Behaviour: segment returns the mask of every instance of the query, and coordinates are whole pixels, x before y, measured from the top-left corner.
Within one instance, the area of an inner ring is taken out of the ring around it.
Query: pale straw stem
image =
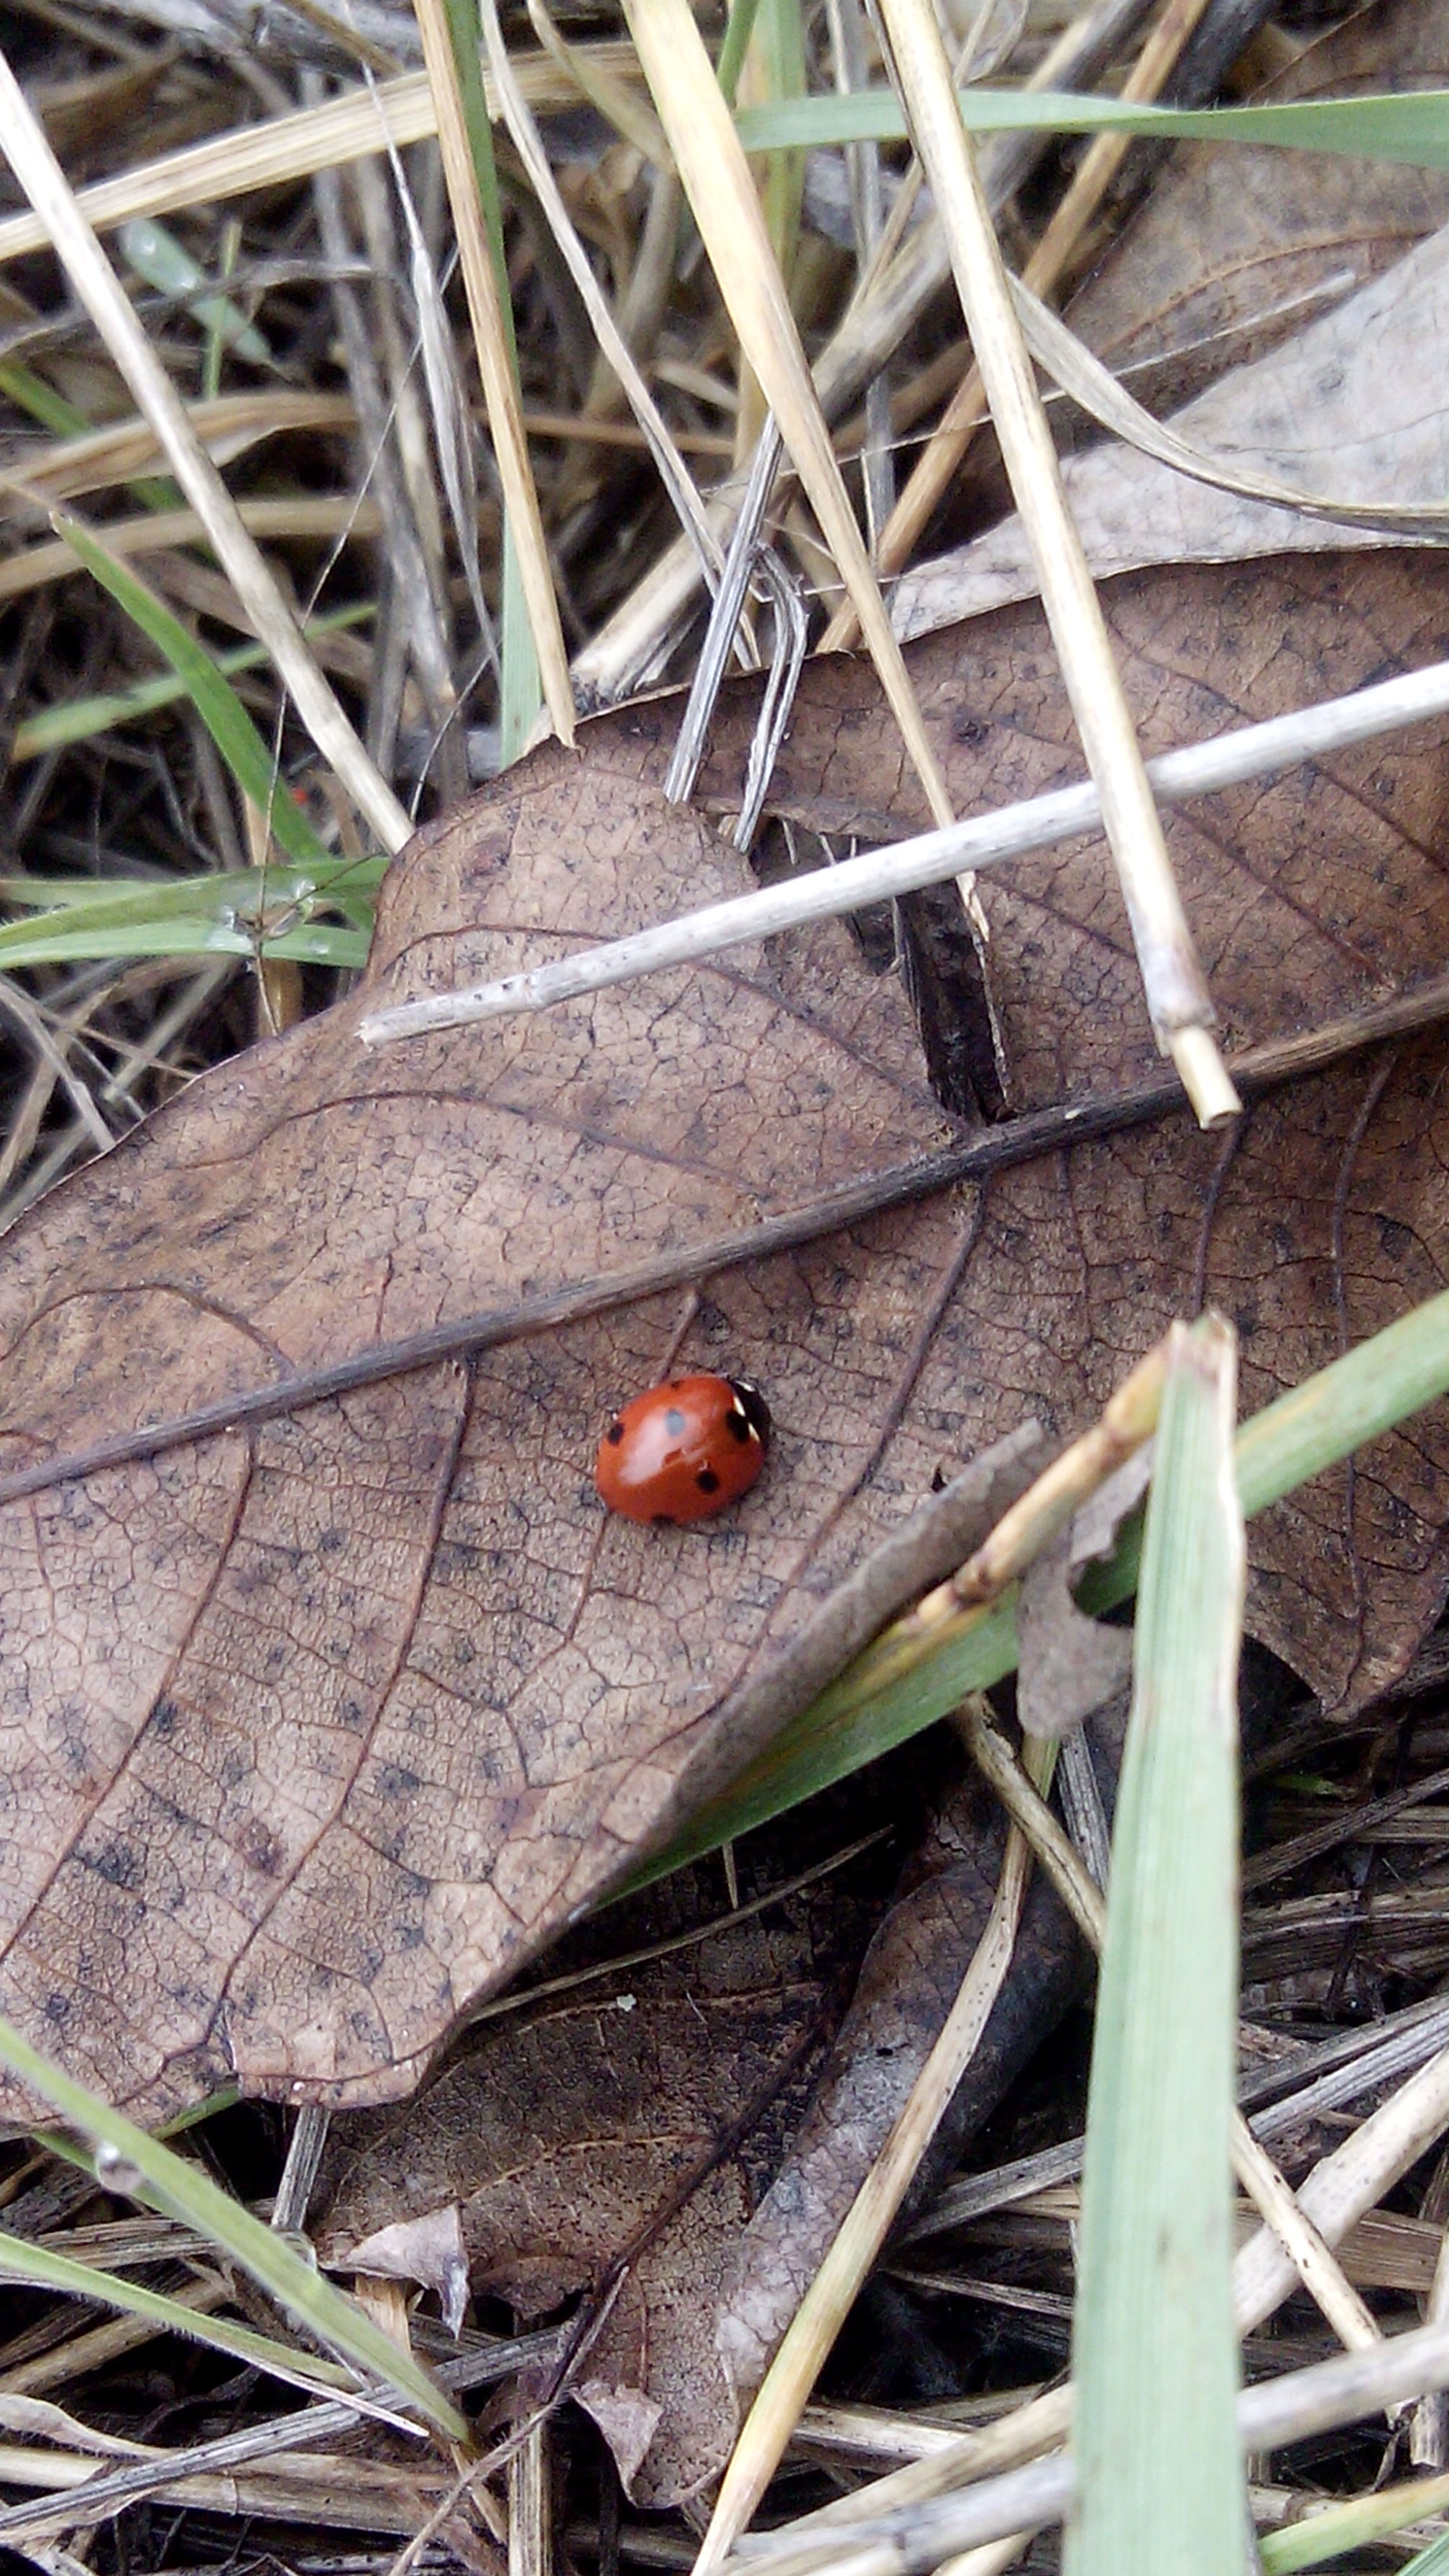
[[[359,1035],[370,1045],[543,1008],[813,921],[847,914],[864,905],[1056,845],[1100,825],[1102,809],[1095,785],[1083,782],[792,879],[507,977],[379,1009],[360,1023]],[[1449,660],[1397,679],[1158,756],[1147,764],[1156,795],[1171,803],[1215,792],[1449,712]]]
[[[939,26],[928,0],[881,0],[882,16],[895,58],[897,85],[951,248],[953,270],[1013,490],[1031,546],[1042,598],[1092,777],[1101,795],[1103,827],[1118,869],[1155,1036],[1162,1051],[1172,1056],[1201,1125],[1214,1128],[1239,1113],[1240,1101],[1209,1032],[1215,1015],[1172,872],[1153,795],[1079,534],[1071,515],[1036,382],[1017,320],[991,216],[951,82]],[[1204,1033],[1182,1045],[1185,1032]]]

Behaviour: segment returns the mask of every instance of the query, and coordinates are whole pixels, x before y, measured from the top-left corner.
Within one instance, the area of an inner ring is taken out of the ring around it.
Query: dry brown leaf
[[[935,2044],[988,1923],[1005,1852],[1006,1824],[998,1804],[973,1775],[945,1794],[931,1814],[897,1896],[867,1951],[854,1995],[789,2156],[745,2232],[728,2275],[716,2325],[716,2341],[738,2404],[748,2404],[862,2183],[882,2152]],[[1065,1910],[1047,1883],[1037,1878],[1028,1891],[1007,1980],[987,2020],[981,2040],[913,2186],[909,2207],[926,2202],[1080,1989],[1086,1957]]]
[[[1358,158],[1250,147],[1194,145],[1176,147],[1136,215],[1071,305],[1071,326],[1159,414],[1185,405],[1229,367],[1256,361],[1317,311],[1362,286],[1449,218],[1449,174]],[[1449,83],[1449,0],[1379,0],[1308,46],[1291,67],[1255,95],[1265,103]]]
[[[512,1973],[760,1741],[760,1677],[832,1584],[964,1457],[1035,1410],[1065,1435],[1204,1285],[1240,1323],[1245,1402],[1256,1405],[1444,1281],[1440,1051],[1426,1040],[1384,1072],[1354,1064],[1256,1110],[1231,1156],[1178,1121],[1054,1156],[710,1278],[683,1350],[689,1364],[743,1364],[763,1382],[778,1428],[768,1472],[735,1515],[683,1532],[602,1521],[589,1470],[609,1405],[658,1374],[680,1313],[677,1292],[588,1313],[589,1284],[712,1244],[919,1154],[945,1134],[895,979],[867,970],[838,926],[516,1021],[368,1056],[354,1032],[380,997],[478,979],[733,890],[741,870],[706,822],[665,808],[656,789],[675,714],[657,703],[593,727],[584,757],[548,749],[417,843],[389,881],[370,977],[344,1006],[215,1073],[39,1208],[10,1238],[0,1276],[10,1466],[95,1440],[486,1309],[525,1336],[15,1501],[5,1506],[6,1950],[0,2004],[77,2074],[152,2115],[233,2075],[248,2087],[345,2102],[404,2092],[472,2001]],[[1172,823],[1179,875],[1234,1043],[1335,1016],[1442,966],[1442,768],[1419,735],[1221,799]],[[1345,688],[1441,650],[1446,576],[1436,556],[1390,555],[1129,579],[1110,601],[1128,681],[1154,745]],[[1443,1596],[1444,1424],[1430,1416],[1255,1529],[1254,1627],[1332,1699],[1361,1698],[1401,1666]],[[1151,1065],[1126,923],[1093,845],[1026,861],[988,887],[1003,1026],[1021,1108],[1131,1081]],[[1039,620],[1023,608],[997,617],[917,649],[914,674],[962,809],[1053,784],[1078,766]],[[890,721],[864,668],[842,661],[808,673],[778,786],[782,803],[819,825],[898,829],[921,820]],[[583,1284],[585,1312],[545,1333],[535,1301]],[[750,718],[747,688],[723,724],[717,789]]]
[[[1228,475],[1266,480],[1321,500],[1395,511],[1442,507],[1445,489],[1444,420],[1449,411],[1449,362],[1445,355],[1449,297],[1449,230],[1441,230],[1359,293],[1254,364],[1235,370],[1172,418],[1171,430]],[[1064,464],[1066,486],[1093,571],[1100,578],[1150,564],[1238,561],[1293,551],[1340,551],[1394,541],[1372,531],[1304,515],[1190,478],[1130,444],[1110,439]],[[1013,516],[963,548],[917,565],[903,575],[893,595],[891,616],[908,639],[1036,592],[1038,578],[1022,522]]]
[[[879,1851],[746,1920],[725,1920],[691,1947],[511,2013],[479,2034],[417,2102],[341,2122],[329,2150],[317,2236],[320,2258],[333,2267],[366,2266],[370,2243],[433,2215],[456,2212],[475,2293],[505,2298],[522,2320],[538,2319],[584,2291],[607,2313],[570,2387],[599,2422],[635,2500],[655,2505],[677,2500],[719,2467],[732,2442],[736,2409],[715,2342],[716,2310],[759,2194],[778,2169],[879,1904]],[[718,1907],[718,1867],[627,1908],[627,1930],[614,1940],[685,1931]]]
[[[745,1923],[724,1921],[700,1945],[510,2016],[468,2044],[454,2065],[412,2106],[347,2120],[333,2136],[318,2239],[325,2262],[359,2268],[428,2218],[461,2229],[475,2292],[502,2295],[529,2319],[581,2291],[599,2293],[630,2249],[623,2285],[571,2391],[599,2423],[634,2501],[657,2510],[695,2492],[724,2466],[740,2416],[857,2188],[886,2140],[949,2008],[988,1916],[1005,1840],[1000,1814],[971,1779],[950,1789],[933,1811],[900,1889],[864,1954],[849,2010],[840,2022],[841,1969],[855,1969],[868,1920],[862,1863]],[[1029,1899],[1010,1987],[997,2005],[937,2147],[932,2170],[956,2157],[1079,1986],[1083,1955],[1061,1907],[1043,1885]],[[704,1884],[699,1872],[669,1894],[668,1931]],[[808,2100],[801,2051],[819,2075]],[[411,2275],[437,2287],[425,2261]],[[759,2106],[741,2135],[741,2107]]]

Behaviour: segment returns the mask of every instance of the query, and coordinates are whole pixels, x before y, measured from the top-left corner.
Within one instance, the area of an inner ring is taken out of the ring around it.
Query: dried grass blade
[[[251,623],[264,643],[316,746],[388,851],[399,849],[410,836],[412,825],[402,805],[370,759],[309,651],[298,624],[209,457],[198,441],[179,396],[144,333],[4,55],[0,51],[0,146],[40,218],[81,301],[163,446]]]
[[[1263,2533],[1258,2544],[1262,2576],[1290,2576],[1290,2571],[1317,2565],[1439,2515],[1449,2504],[1449,2475],[1409,2481],[1310,2509],[1306,2518],[1278,2531]],[[1431,2576],[1431,2570],[1449,2566],[1449,2535],[1444,2535],[1401,2569],[1401,2576]]]
[[[492,240],[483,198],[484,179],[478,168],[447,11],[442,0],[417,0],[417,17],[435,108],[439,141],[506,515],[506,541],[512,540],[543,696],[555,733],[568,745],[575,739],[573,695],[541,511],[529,459],[506,295],[500,268],[501,245]],[[476,148],[492,157],[486,124]],[[508,619],[505,613],[505,672],[510,661]]]
[[[721,2564],[756,2507],[797,2425],[814,2380],[867,2273],[877,2257],[923,2155],[978,2045],[1011,1961],[1030,1869],[1030,1852],[1022,1834],[1011,1828],[991,1912],[949,2015],[883,2150],[859,2191],[777,2352],[749,2415],[725,2474],[693,2575],[707,2576]]]
[[[979,371],[973,364],[929,438],[880,533],[876,559],[883,577],[902,570],[988,413]],[[1059,282],[1121,166],[1129,141],[1121,135],[1099,135],[1090,147],[1027,262],[1023,281],[1037,296],[1049,296]],[[1124,103],[1156,97],[1206,7],[1206,0],[1168,0],[1121,91]],[[854,615],[845,607],[832,619],[821,639],[820,650],[847,650],[854,641]]]
[[[132,215],[175,212],[315,176],[319,171],[435,136],[436,116],[426,73],[415,72],[253,125],[233,129],[88,186],[76,195],[81,211],[97,230],[110,229]],[[544,110],[573,106],[581,95],[575,78],[563,77],[552,63],[534,54],[518,63],[518,76],[532,107]],[[575,48],[576,62],[622,83],[638,77],[632,47],[621,41],[602,41]],[[22,212],[0,222],[0,264],[45,247],[48,237],[38,218]]]
[[[1242,1107],[1210,1033],[1215,1015],[1172,872],[1145,765],[1012,304],[997,238],[953,88],[939,26],[928,0],[882,0],[882,12],[912,133],[950,243],[954,273],[1012,487],[1033,549],[1044,605],[1087,760],[1101,797],[1105,830],[1118,870],[1158,1045],[1172,1057],[1202,1125],[1217,1127]]]
[[[1261,474],[1235,471],[1229,462],[1176,433],[1168,424],[1156,421],[1056,314],[1043,304],[1024,281],[1009,282],[1026,340],[1037,360],[1064,390],[1110,433],[1181,474],[1215,489],[1324,520],[1419,537],[1442,537],[1449,520],[1449,503],[1422,504],[1410,507],[1309,492]]]
[[[764,392],[860,618],[861,628],[908,752],[940,824],[953,818],[949,795],[869,563],[818,402],[746,159],[686,0],[626,0],[626,12],[652,94],[741,347]]]
[[[707,580],[712,581],[721,563],[720,549],[695,486],[581,244],[509,56],[494,0],[479,0],[489,68],[504,120],[586,309],[602,353],[623,388],[685,534],[691,538]]]

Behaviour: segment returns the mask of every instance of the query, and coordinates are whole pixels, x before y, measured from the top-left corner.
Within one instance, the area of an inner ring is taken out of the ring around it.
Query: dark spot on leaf
[[[408,1768],[390,1764],[380,1767],[377,1779],[378,1792],[385,1800],[415,1794],[421,1786],[420,1776]]]
[[[238,1849],[243,1859],[262,1876],[273,1877],[279,1875],[283,1866],[284,1854],[280,1839],[273,1829],[260,1819],[253,1819],[247,1825],[239,1838]]]
[[[109,1884],[125,1888],[136,1887],[144,1877],[144,1861],[134,1846],[121,1839],[108,1844],[93,1856],[82,1855],[94,1872]]]

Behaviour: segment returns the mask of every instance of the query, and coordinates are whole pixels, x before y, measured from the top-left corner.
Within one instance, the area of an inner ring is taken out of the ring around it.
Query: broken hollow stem
[[[1000,1520],[981,1547],[881,1637],[882,1647],[899,1640],[909,1653],[918,1640],[938,1647],[949,1623],[998,1599],[1083,1504],[1158,1428],[1158,1411],[1168,1373],[1168,1337],[1162,1337],[1124,1379],[1089,1430],[1072,1442]]]

